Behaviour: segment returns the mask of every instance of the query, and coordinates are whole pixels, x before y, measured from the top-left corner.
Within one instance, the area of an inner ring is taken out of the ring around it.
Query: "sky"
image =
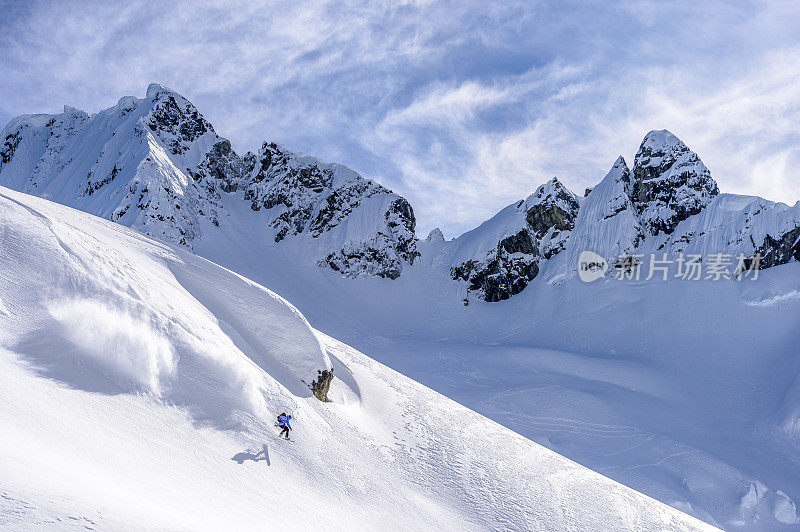
[[[65,103],[92,112],[114,105],[124,95],[144,96],[148,83],[162,83],[187,97],[239,153],[257,149],[264,140],[277,141],[289,148],[345,164],[408,198],[415,210],[420,237],[438,225],[448,238],[469,230],[556,175],[579,195],[602,179],[619,154],[630,164],[644,135],[652,129],[669,129],[700,155],[724,192],[758,195],[793,205],[800,196],[800,2],[542,1],[515,2],[455,1],[318,2],[80,1],[0,1],[0,124],[21,113],[59,113]]]

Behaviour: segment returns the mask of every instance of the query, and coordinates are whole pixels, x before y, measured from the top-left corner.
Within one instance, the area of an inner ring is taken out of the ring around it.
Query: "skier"
[[[290,415],[288,415],[284,412],[277,417],[278,421],[277,425],[283,430],[278,434],[288,440],[289,438],[289,431],[292,430],[289,421],[293,417]]]

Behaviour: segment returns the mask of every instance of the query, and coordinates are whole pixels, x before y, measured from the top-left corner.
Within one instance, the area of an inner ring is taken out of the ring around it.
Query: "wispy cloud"
[[[450,236],[472,227],[556,174],[578,192],[600,179],[619,153],[631,159],[643,135],[650,129],[669,128],[700,154],[724,190],[789,202],[800,199],[798,124],[800,117],[800,35],[800,9],[791,3],[659,2],[639,1],[619,3],[430,1],[384,2],[160,2],[143,0],[121,3],[86,0],[79,2],[12,2],[0,10],[0,123],[19,113],[58,111],[63,102],[92,111],[114,104],[122,94],[142,94],[148,82],[161,82],[186,95],[239,150],[255,149],[265,138],[347,165],[409,197],[417,212],[421,233],[438,224]]]

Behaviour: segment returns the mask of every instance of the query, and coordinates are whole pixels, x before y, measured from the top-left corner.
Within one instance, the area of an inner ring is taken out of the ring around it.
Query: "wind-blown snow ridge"
[[[262,286],[177,247],[159,243],[118,225],[33,197],[0,187],[0,232],[3,236],[0,295],[6,310],[0,317],[0,402],[9,407],[0,409],[0,476],[3,480],[0,525],[15,529],[80,527],[108,529],[155,528],[204,530],[257,528],[275,519],[275,508],[281,507],[281,525],[290,528],[406,528],[420,525],[471,530],[510,529],[708,530],[712,527],[578,465],[478,415],[370,359],[341,342],[314,330],[296,308]],[[315,400],[304,382],[312,370],[331,366],[338,376],[331,385],[331,404]],[[294,443],[276,439],[271,420],[281,410],[294,413]]]

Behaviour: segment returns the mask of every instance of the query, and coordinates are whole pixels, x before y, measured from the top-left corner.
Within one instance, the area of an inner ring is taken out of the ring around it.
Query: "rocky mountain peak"
[[[145,98],[151,100],[158,98],[162,95],[171,96],[175,97],[176,96],[182,98],[178,93],[171,89],[161,84],[157,83],[152,83],[148,85]]]
[[[88,114],[84,111],[74,107],[67,105],[63,105],[63,114],[65,115],[78,117],[82,119],[88,118]]]
[[[345,234],[343,246],[328,253],[319,263],[348,276],[375,275],[394,279],[399,276],[405,264],[411,265],[417,256],[415,229],[416,221],[410,204],[403,198],[343,165],[327,163],[311,156],[289,150],[274,142],[265,142],[256,157],[245,157],[244,165],[252,167],[243,180],[244,198],[250,202],[253,211],[267,211],[269,226],[275,230],[274,240],[279,243],[288,237],[303,235],[319,238],[326,234]],[[365,218],[356,230],[346,223],[356,214]]]
[[[432,242],[441,242],[445,241],[442,231],[437,227],[430,231],[426,239],[427,241]]]
[[[134,228],[149,235],[192,248],[213,231],[237,231],[237,224],[248,225],[230,214],[228,206],[243,197],[260,216],[260,227],[275,229],[274,234],[264,233],[263,242],[274,244],[289,236],[302,235],[315,240],[304,243],[310,260],[348,276],[371,275],[394,278],[417,257],[414,212],[406,200],[348,168],[291,151],[275,143],[265,142],[259,153],[238,157],[228,140],[218,136],[213,127],[189,100],[163,85],[151,83],[144,98],[122,97],[115,106],[92,115],[67,107],[62,115],[26,115],[10,121],[0,138],[0,184],[37,195],[45,195],[57,201]]]
[[[207,133],[216,140],[217,135],[213,127],[199,112],[193,104],[172,90],[157,84],[151,84],[148,88],[147,99],[151,100],[153,105],[149,113],[144,119],[146,126],[163,141],[173,155],[183,155],[191,149],[191,144]]]
[[[556,177],[540,186],[527,198],[509,206],[487,223],[499,240],[492,239],[482,244],[477,254],[467,258],[451,268],[450,272],[452,279],[468,281],[468,292],[475,293],[481,299],[488,302],[502,301],[520,293],[539,273],[541,264],[562,251],[574,226],[580,207],[580,199]],[[469,302],[469,295],[464,301]]]
[[[647,133],[636,155],[633,170],[634,181],[631,196],[638,210],[645,228],[651,235],[657,235],[662,232],[669,234],[673,232],[678,223],[701,211],[720,192],[709,171],[696,154],[674,135],[666,129]]]
[[[614,189],[620,191],[632,202],[633,190],[633,183],[632,174],[624,158],[620,155],[614,163],[609,171],[601,181],[600,183],[591,189],[592,193],[596,190],[605,190]]]
[[[538,187],[536,191],[525,200],[526,220],[528,224],[538,238],[542,238],[551,230],[557,233],[561,231],[570,231],[574,226],[574,221],[580,207],[580,199],[554,176],[550,181]]]

